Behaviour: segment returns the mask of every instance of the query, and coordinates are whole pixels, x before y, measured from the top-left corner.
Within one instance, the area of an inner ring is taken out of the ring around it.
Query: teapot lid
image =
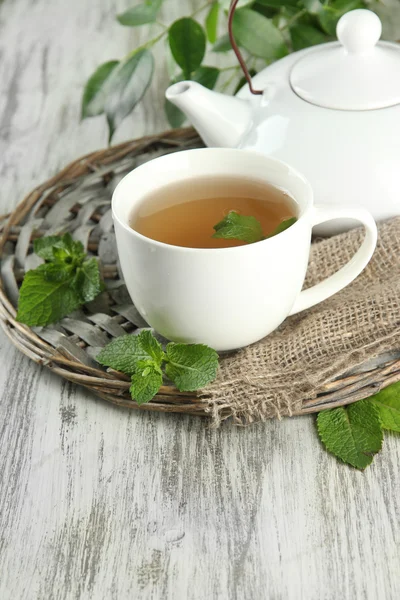
[[[311,103],[326,108],[346,110],[369,110],[389,107],[400,103],[400,46],[385,42],[377,44],[382,31],[382,25],[378,16],[369,10],[357,9],[342,16],[337,25],[337,36],[340,43],[327,44],[309,52],[294,65],[290,75],[290,81],[292,88],[298,96]]]

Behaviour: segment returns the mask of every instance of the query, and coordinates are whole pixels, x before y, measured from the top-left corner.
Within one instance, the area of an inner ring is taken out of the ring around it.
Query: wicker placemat
[[[4,331],[14,345],[35,362],[42,364],[66,379],[90,389],[98,396],[117,405],[133,409],[183,413],[201,416],[209,414],[211,409],[207,396],[199,397],[194,393],[183,393],[165,385],[151,402],[139,407],[129,396],[129,379],[122,374],[101,369],[94,358],[112,338],[147,326],[131,302],[119,270],[110,206],[111,196],[116,185],[125,174],[139,165],[160,155],[184,149],[202,147],[202,142],[192,129],[180,129],[122,144],[118,146],[90,154],[72,163],[51,179],[31,192],[3,222],[0,244],[1,273],[0,286],[0,322]],[[19,286],[26,271],[39,265],[38,257],[32,253],[31,240],[38,236],[60,234],[68,231],[83,244],[88,252],[99,258],[107,289],[90,304],[68,316],[56,325],[43,328],[30,328],[15,321]],[[304,414],[355,401],[375,393],[377,389],[400,379],[400,355],[391,353],[378,356],[342,377],[321,386],[316,397],[306,402],[296,414]],[[220,412],[220,417],[229,417],[230,411],[228,406]]]

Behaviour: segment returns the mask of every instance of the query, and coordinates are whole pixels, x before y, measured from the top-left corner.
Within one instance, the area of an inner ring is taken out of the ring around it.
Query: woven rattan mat
[[[166,384],[151,402],[140,407],[130,398],[128,378],[122,374],[101,369],[95,358],[101,348],[115,337],[147,327],[130,300],[119,269],[110,208],[111,195],[116,185],[125,174],[139,165],[160,155],[185,149],[201,147],[202,143],[192,129],[182,129],[140,139],[88,155],[76,161],[29,194],[11,215],[3,219],[0,246],[1,271],[0,288],[0,322],[4,331],[14,345],[30,358],[68,380],[86,387],[105,400],[132,409],[183,413],[200,416],[213,415],[216,422],[233,415],[238,422],[249,422],[267,417],[315,412],[325,408],[346,404],[371,395],[383,387],[400,379],[400,342],[393,338],[390,344],[382,343],[377,351],[359,353],[355,366],[350,363],[337,374],[328,373],[319,381],[314,379],[308,390],[283,408],[273,403],[264,414],[259,408],[246,416],[245,375],[240,387],[242,412],[237,410],[237,402],[230,403],[227,399],[231,394],[216,393],[215,385],[199,394],[179,392]],[[107,289],[91,303],[53,326],[42,328],[30,328],[15,322],[18,288],[25,272],[39,265],[39,258],[32,253],[31,239],[39,236],[59,234],[67,231],[82,242],[89,253],[98,257]],[[233,357],[221,357],[221,369],[217,383],[226,389],[226,381],[221,380],[225,373],[229,375]],[[261,387],[257,391],[261,406],[271,396]],[[246,354],[251,357],[255,351],[250,349]],[[279,331],[273,339],[279,343]]]

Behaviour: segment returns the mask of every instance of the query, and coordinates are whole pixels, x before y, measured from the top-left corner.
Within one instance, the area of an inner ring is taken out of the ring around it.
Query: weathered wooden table
[[[400,438],[387,435],[384,449],[364,475],[341,464],[323,450],[316,436],[313,416],[239,429],[227,425],[216,431],[208,429],[206,421],[196,418],[118,410],[33,364],[11,347],[4,335],[0,335],[0,422],[0,596],[1,600],[124,599],[201,600],[205,599],[276,600],[396,599],[400,597],[399,557],[400,531]],[[0,0],[0,123],[1,213],[15,205],[29,190],[78,156],[106,145],[106,124],[101,118],[79,123],[80,100],[83,83],[99,63],[122,56],[142,39],[143,32],[120,27],[113,16],[135,2],[128,0]],[[120,129],[115,142],[166,128],[162,109],[162,93],[168,77],[159,63],[151,94]],[[202,5],[201,1],[170,2],[165,6],[165,18],[170,20]]]

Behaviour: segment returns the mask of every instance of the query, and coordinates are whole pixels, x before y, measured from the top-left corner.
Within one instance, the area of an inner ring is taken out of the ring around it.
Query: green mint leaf
[[[84,263],[78,269],[74,284],[76,290],[82,298],[82,302],[91,302],[102,290],[102,282],[99,269],[99,265],[95,257],[82,262]]]
[[[323,411],[318,414],[317,425],[320,438],[328,450],[345,462],[359,469],[364,469],[372,462],[374,454],[378,452],[382,446],[383,436],[380,419],[379,412],[375,405],[368,400],[363,400],[347,406]]]
[[[147,360],[151,357],[143,348],[140,341],[139,336],[131,335],[126,335],[114,339],[111,343],[104,347],[102,351],[97,355],[96,360],[103,365],[130,375],[135,374],[137,367],[137,363],[142,360]]]
[[[385,429],[400,432],[400,382],[398,382],[385,388],[369,399],[379,411],[382,427]]]
[[[153,361],[138,361],[136,373],[132,375],[131,380],[130,392],[132,397],[139,405],[150,401],[158,392],[162,384],[162,374],[160,368],[155,365]]]
[[[59,320],[80,306],[81,301],[78,295],[71,285],[71,277],[63,277],[58,281],[49,278],[49,265],[45,264],[32,271],[28,271],[24,278],[20,291],[18,306],[17,320],[30,326],[44,326]]]
[[[52,263],[58,266],[58,268],[62,269],[66,266],[73,266],[74,268],[81,263],[83,259],[83,255],[81,256],[74,256],[71,251],[64,248],[58,247],[53,247],[53,258]]]
[[[56,243],[54,247],[63,249],[72,256],[76,258],[83,258],[85,255],[85,251],[83,245],[80,241],[74,241],[70,233],[67,233],[60,237],[58,243]]]
[[[158,391],[162,383],[162,375],[161,364],[166,361],[165,372],[180,391],[194,391],[204,386],[215,378],[218,365],[218,354],[212,349],[202,344],[182,344],[168,343],[165,355],[161,346],[150,331],[144,330],[137,336],[127,335],[116,339],[104,348],[97,357],[98,362],[104,365],[131,375],[132,380],[131,391],[132,396],[139,404],[150,400]]]
[[[34,241],[34,252],[47,261],[51,261],[64,262],[67,257],[70,257],[77,260],[82,260],[85,255],[84,248],[81,242],[73,240],[72,236],[68,232],[62,236],[51,236],[39,238]]]
[[[84,262],[85,254],[83,245],[78,241],[74,241],[71,234],[67,233],[62,236],[51,236],[40,238],[34,241],[34,251],[47,262],[25,275],[20,291],[17,320],[31,326],[44,326],[59,320],[77,308],[83,303],[94,299],[103,287],[96,259],[89,259]]]
[[[53,248],[60,244],[61,240],[61,236],[49,236],[45,237],[42,237],[34,240],[33,244],[34,252],[42,258],[47,261],[52,261],[54,258],[53,252]]]
[[[162,374],[161,366],[155,362],[152,358],[148,358],[146,359],[142,359],[137,361],[136,365],[135,374],[139,373],[143,376],[145,376],[153,370],[157,371],[158,373]]]
[[[262,228],[260,222],[254,217],[241,215],[234,211],[230,211],[221,221],[214,226],[215,232],[212,237],[214,238],[233,239],[244,241],[248,243],[252,243],[260,241],[264,238]]]
[[[158,366],[160,366],[165,357],[161,344],[158,341],[149,330],[143,330],[138,336],[141,345],[143,349],[154,361]]]
[[[38,270],[43,273],[46,280],[50,282],[59,282],[69,280],[72,286],[73,284],[73,276],[75,268],[73,264],[60,264],[54,263],[46,263],[37,268],[36,271]]]
[[[265,239],[273,237],[289,228],[297,221],[297,217],[292,217],[284,220],[280,223],[278,225],[272,233],[265,237],[267,238]]]
[[[215,379],[218,365],[218,355],[216,351],[205,345],[199,344],[168,343],[166,350],[166,357],[167,363],[165,369],[166,374],[180,391],[194,391],[203,387]]]
[[[105,63],[99,66],[86,83],[83,94],[81,112],[81,118],[84,119],[96,116],[104,113],[104,107],[105,101],[109,87],[109,82],[110,76],[119,63],[116,59]]]

